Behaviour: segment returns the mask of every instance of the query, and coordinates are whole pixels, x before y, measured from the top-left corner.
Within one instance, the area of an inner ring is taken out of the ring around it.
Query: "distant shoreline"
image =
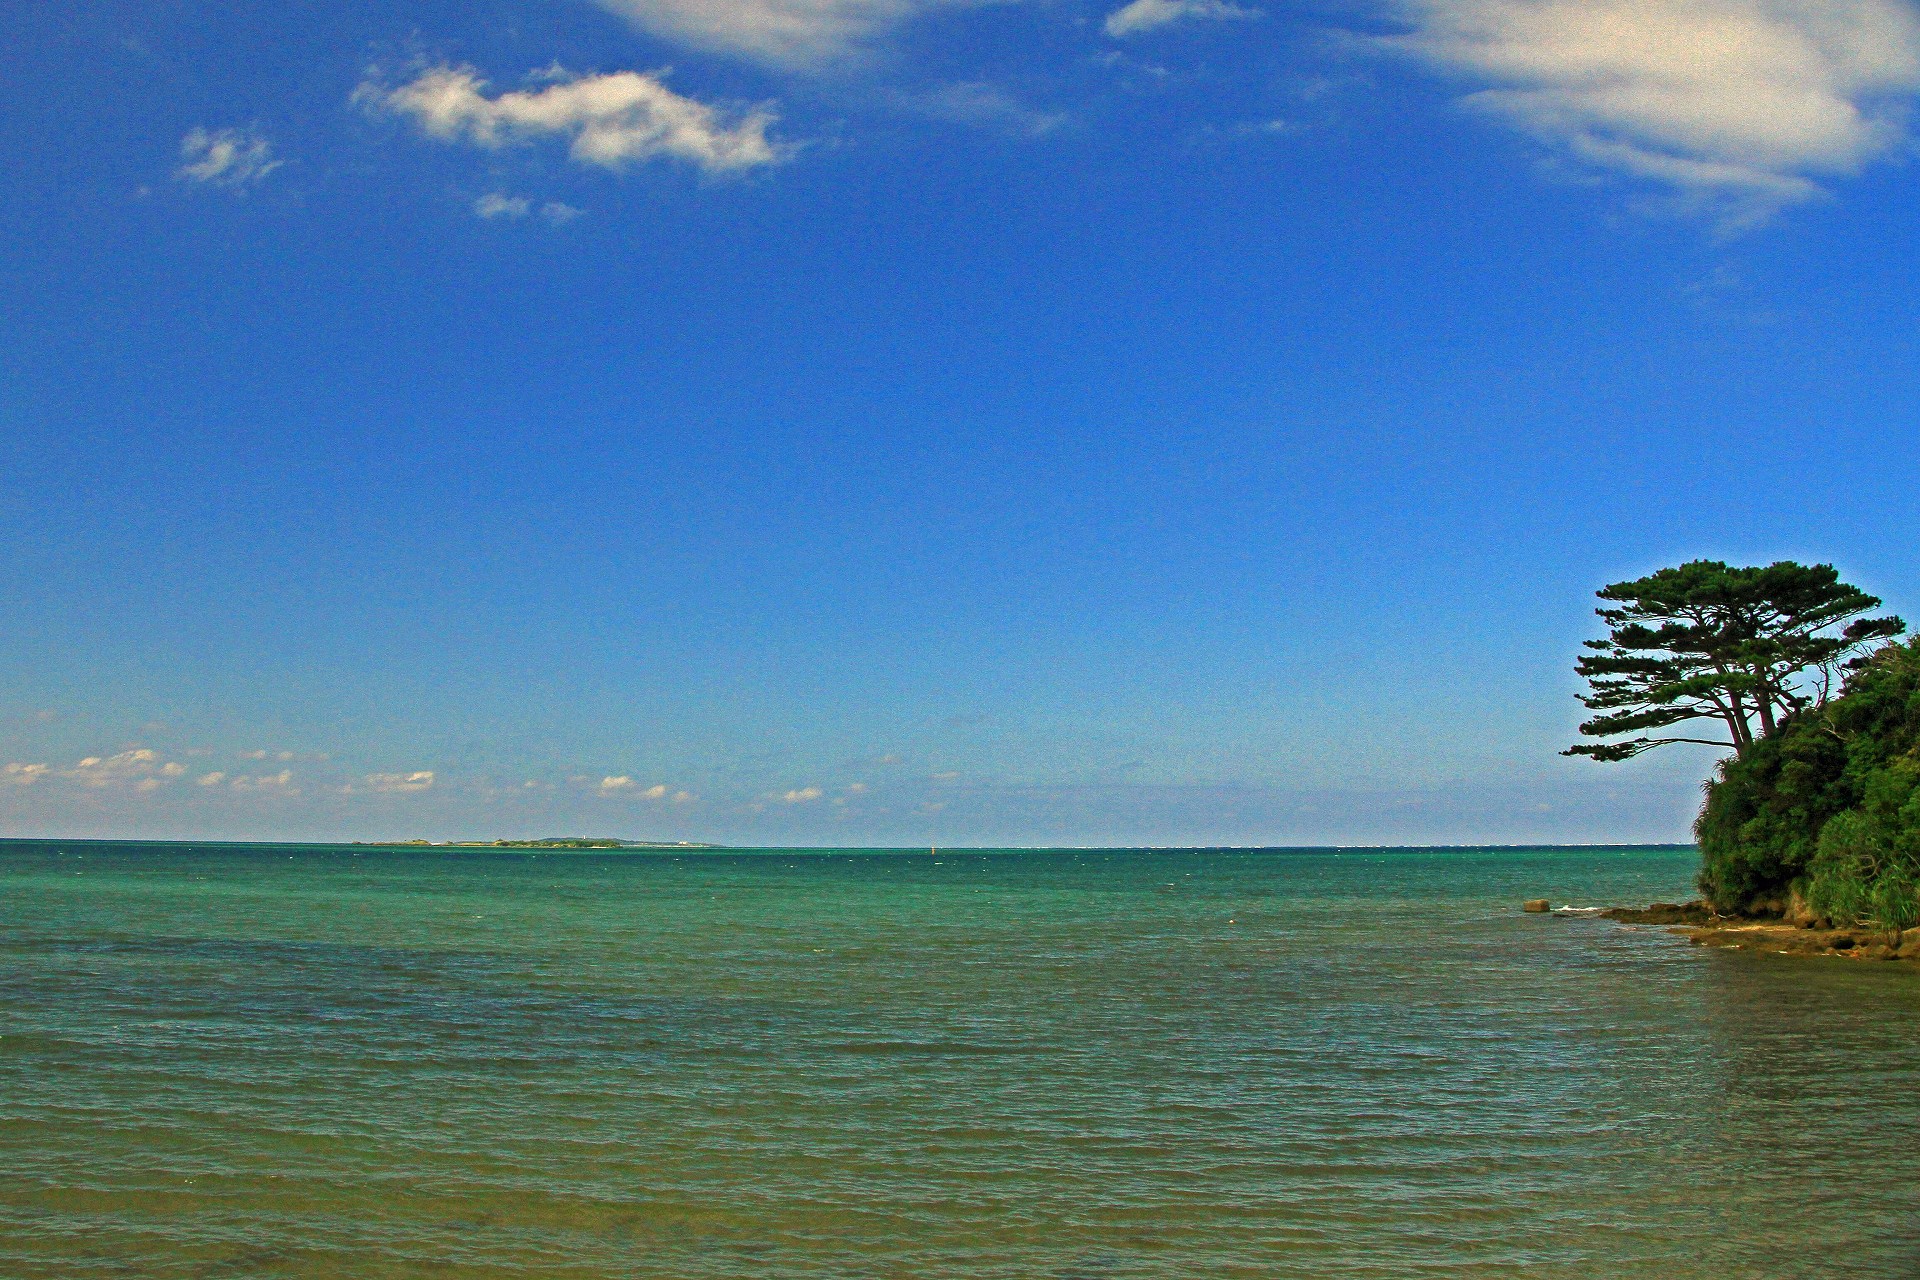
[[[414,840],[305,840],[57,836],[0,836],[0,846],[64,844],[182,847],[437,850],[476,850],[503,849],[596,852],[686,852],[796,854],[820,853],[929,855],[928,845],[734,845],[687,842],[560,843],[537,840],[440,841]],[[1572,850],[1632,853],[1695,851],[1691,842],[1606,842],[1602,843],[1542,843],[1370,845],[961,845],[939,847],[938,855],[1046,853],[1257,853],[1326,856],[1381,854],[1537,852]]]
[[[687,841],[669,842],[586,837],[555,837],[532,839],[498,839],[487,841],[434,841],[423,839],[348,842],[350,847],[421,848],[531,849],[579,851],[660,850],[711,850],[720,846]]]

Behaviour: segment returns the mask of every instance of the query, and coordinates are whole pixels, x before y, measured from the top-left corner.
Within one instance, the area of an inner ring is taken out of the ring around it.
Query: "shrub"
[[[1861,807],[1832,817],[1822,829],[1805,888],[1810,908],[1840,924],[1867,924],[1898,931],[1920,922],[1920,763],[1908,755],[1888,762],[1867,777]]]
[[[1850,678],[1839,697],[1793,716],[1741,758],[1724,761],[1711,784],[1695,829],[1702,853],[1701,890],[1719,910],[1738,911],[1761,899],[1784,896],[1793,882],[1803,880],[1811,907],[1840,922],[1883,922],[1920,917],[1913,887],[1920,878],[1920,640],[1885,647]]]

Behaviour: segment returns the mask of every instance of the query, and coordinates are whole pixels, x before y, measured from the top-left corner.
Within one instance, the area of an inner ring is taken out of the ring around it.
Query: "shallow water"
[[[1686,895],[1691,851],[1549,850],[603,855],[0,843],[0,1274],[9,1277],[595,1277],[1280,1277],[1920,1277],[1920,975],[1904,966],[1696,949],[1660,930],[1520,915],[1521,897],[1609,903]]]

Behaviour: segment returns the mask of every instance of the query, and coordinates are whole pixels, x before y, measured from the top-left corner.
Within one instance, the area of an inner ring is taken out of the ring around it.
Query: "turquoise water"
[[[11,1280],[101,1277],[1022,1277],[1916,1277],[1920,1264],[1920,974],[1905,966],[1694,949],[1663,931],[1520,915],[1523,896],[1596,903],[1686,896],[1690,851],[1560,850],[603,855],[15,843],[0,845],[0,1274]]]

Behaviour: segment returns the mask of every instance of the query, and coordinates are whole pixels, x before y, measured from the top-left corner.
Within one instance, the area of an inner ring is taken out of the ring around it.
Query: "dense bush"
[[[1893,929],[1904,929],[1920,923],[1920,798],[1920,763],[1910,756],[1894,760],[1868,777],[1862,807],[1833,816],[1823,827],[1804,885],[1808,905],[1816,912],[1843,923],[1866,922]]]
[[[1738,911],[1801,887],[1814,910],[1839,922],[1905,927],[1920,921],[1920,672],[1920,640],[1884,648],[1850,678],[1838,698],[1796,714],[1740,758],[1727,760],[1712,783],[1695,829],[1703,856],[1700,888],[1722,911]]]

